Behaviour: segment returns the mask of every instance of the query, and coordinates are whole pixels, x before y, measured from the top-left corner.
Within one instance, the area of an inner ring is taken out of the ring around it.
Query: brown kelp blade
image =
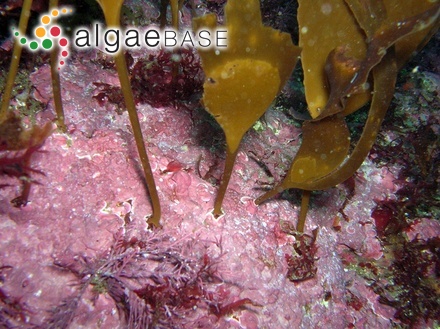
[[[343,0],[299,0],[298,14],[299,32],[299,46],[303,49],[301,55],[301,62],[303,67],[304,77],[305,94],[309,113],[313,119],[318,118],[321,114],[328,102],[330,91],[331,91],[325,71],[325,67],[329,54],[337,47],[344,47],[346,50],[345,57],[355,60],[362,60],[365,56],[367,49],[363,32],[358,26],[351,12]],[[370,99],[370,94],[368,92],[351,97],[346,103],[344,107],[358,109]],[[334,77],[328,77],[330,81]]]
[[[365,59],[361,63],[360,69],[356,73],[353,79],[347,87],[342,93],[342,97],[359,93],[365,91],[365,84],[371,69],[379,63],[385,55],[390,47],[396,44],[400,40],[406,37],[409,37],[413,34],[425,30],[429,32],[429,27],[435,23],[439,17],[440,13],[440,2],[427,10],[417,15],[408,17],[403,20],[398,22],[388,19],[383,22],[373,34],[369,40]],[[414,43],[411,48],[414,50],[418,48],[419,43]],[[396,53],[396,58],[399,58],[400,53]],[[404,50],[407,51],[409,46]]]
[[[262,23],[260,9],[258,0],[229,0],[225,8],[225,23],[224,30],[227,30],[227,46],[224,50],[218,49],[199,50],[206,78],[204,86],[203,103],[207,111],[213,115],[224,131],[227,145],[227,155],[225,169],[214,207],[214,216],[222,215],[221,207],[240,142],[247,130],[262,116],[288,79],[295,65],[301,49],[294,46],[289,35],[268,27],[264,27]],[[192,20],[196,31],[202,28],[209,28],[213,31],[216,27],[216,19],[214,15],[209,15]]]
[[[360,166],[369,152],[376,139],[381,124],[393,96],[397,72],[395,45],[402,41],[413,40],[414,44],[405,46],[402,51],[402,57],[410,49],[415,50],[426,36],[431,35],[438,21],[440,10],[439,4],[433,5],[426,10],[413,16],[405,18],[398,22],[394,21],[386,15],[384,2],[377,1],[345,0],[353,13],[357,23],[367,36],[365,40],[365,57],[354,56],[350,44],[342,43],[333,48],[326,59],[325,68],[325,74],[328,80],[328,85],[321,79],[322,94],[315,90],[309,97],[312,101],[327,99],[327,103],[324,108],[313,106],[309,110],[317,125],[317,129],[308,134],[304,134],[303,142],[288,174],[282,183],[256,200],[257,205],[287,188],[296,188],[304,190],[302,207],[308,207],[310,194],[304,191],[326,189],[341,183],[351,177]],[[320,139],[318,133],[319,129],[326,129],[319,124],[331,118],[337,118],[342,121],[344,116],[355,111],[361,103],[346,105],[355,95],[366,95],[369,88],[367,81],[372,70],[374,88],[370,110],[362,135],[352,153],[347,157],[336,157],[331,171],[309,169],[315,165],[311,159],[305,155],[316,138]],[[301,209],[297,230],[303,232],[306,216],[306,209]],[[311,71],[306,65],[308,56],[317,57],[320,53],[310,55],[310,51],[305,51],[303,62],[304,73]],[[306,97],[308,88],[314,88],[320,77],[311,77],[315,84],[306,83],[311,81],[309,75],[309,79],[305,79]],[[307,29],[308,25],[302,26],[300,20],[300,30]],[[331,4],[335,4],[341,0],[333,0]],[[306,38],[309,45],[314,42]],[[389,6],[394,0],[386,1]],[[317,65],[312,71],[321,68]],[[343,10],[341,18],[347,13]],[[327,12],[332,10],[327,7]]]
[[[416,0],[406,1],[404,6],[401,0],[386,0],[385,3],[388,19],[391,22],[399,22],[402,24],[407,24],[405,21],[410,17],[414,17],[427,11],[432,9],[437,10],[437,14],[432,12],[429,14],[434,20],[431,24],[427,25],[427,20],[423,19],[415,25],[416,30],[400,39],[396,42],[395,46],[397,66],[399,70],[419,49],[420,50],[438,29],[440,24],[440,20],[438,16],[438,11],[440,4],[438,0]]]
[[[384,117],[386,113],[394,93],[395,82],[397,75],[397,67],[394,52],[389,50],[388,54],[381,61],[373,70],[374,88],[372,101],[368,117],[362,134],[354,149],[346,160],[332,172],[327,175],[305,182],[292,183],[289,187],[310,190],[320,190],[329,188],[341,183],[351,177],[364,161],[375,141]]]
[[[396,73],[393,45],[400,40],[423,29],[430,30],[430,26],[438,19],[439,11],[438,5],[431,6],[427,11],[408,18],[403,22],[397,23],[391,23],[388,19],[384,22],[368,23],[368,20],[373,20],[380,16],[383,21],[383,16],[377,13],[373,16],[370,11],[357,3],[353,7],[358,11],[356,15],[369,14],[369,18],[359,19],[366,31],[367,36],[372,36],[367,45],[366,53],[372,55],[359,62],[346,54],[337,54],[343,52],[347,47],[334,48],[335,56],[330,52],[332,70],[328,70],[332,75],[328,79],[340,79],[341,83],[333,82],[333,84],[340,93],[339,97],[330,97],[330,100],[343,105],[341,99],[348,96],[351,92],[355,92],[365,83],[370,71],[374,69],[374,85],[373,100],[368,118],[363,133],[354,150],[347,159],[343,161],[330,173],[323,173],[305,180],[290,172],[284,181],[272,191],[257,199],[257,204],[286,188],[298,188],[307,190],[324,189],[337,185],[352,176],[365,159],[375,140],[383,118],[390,103],[394,88]],[[290,171],[303,172],[307,168],[301,165],[303,145],[300,149]],[[308,138],[314,139],[316,132],[312,132],[310,135],[304,136],[303,143],[307,145],[311,143]],[[354,68],[355,73],[350,81],[347,81],[349,77],[348,73],[343,71],[348,68]],[[317,115],[317,123],[322,122],[321,115]],[[364,1],[363,6],[368,2],[373,7],[373,2]],[[400,29],[396,26],[400,24],[405,25]],[[332,114],[329,118],[335,116],[337,112]],[[385,61],[383,58],[390,53]],[[311,86],[305,85],[306,90]],[[304,66],[304,71],[309,70]],[[412,45],[416,49],[418,45]],[[342,107],[339,112],[345,109]],[[328,104],[326,108],[332,106]],[[346,84],[345,88],[341,87]],[[386,72],[385,76],[382,72]]]
[[[426,1],[414,1],[408,4],[414,11],[406,12],[406,17],[402,13],[396,14],[397,1],[393,0],[384,1],[387,7],[393,8],[388,17],[385,12],[385,5],[380,1],[363,1],[363,6],[359,4],[359,0],[345,0],[350,8],[367,37],[367,49],[365,59],[356,63],[352,70],[352,79],[347,73],[344,89],[343,83],[339,83],[338,87],[331,90],[329,100],[325,108],[317,119],[325,117],[343,111],[344,116],[354,112],[355,108],[346,109],[339,104],[345,104],[347,98],[357,94],[364,93],[369,89],[368,78],[373,67],[381,61],[391,46],[395,45],[396,57],[398,63],[402,64],[408,59],[424,40],[426,36],[432,34],[432,29],[440,14],[440,3],[433,5]],[[339,53],[337,57],[345,57],[341,62],[347,64],[350,60],[345,55],[346,49],[340,46],[337,51]],[[341,77],[343,70],[335,71],[329,79],[342,81]],[[415,15],[412,15],[422,9],[427,9]],[[373,13],[371,9],[377,7]]]
[[[349,132],[344,118],[330,117],[316,122],[312,121],[306,121],[303,126],[303,140],[299,150],[293,161],[288,173],[283,182],[272,190],[261,196],[255,202],[258,204],[284,190],[302,185],[306,186],[315,180],[325,176],[329,174],[342,163],[347,156],[350,144]],[[304,190],[315,190],[306,188]]]
[[[288,176],[281,184],[258,198],[255,202],[259,204],[288,188],[296,188],[304,190],[297,230],[303,232],[307,213],[307,209],[310,196],[309,191],[327,189],[343,182],[352,176],[365,159],[375,141],[381,125],[394,93],[394,87],[397,74],[397,70],[393,51],[390,51],[383,59],[373,70],[374,90],[372,102],[366,124],[361,137],[352,153],[338,166],[328,174],[318,177],[311,177],[311,179],[301,181],[292,171],[298,171],[301,166],[296,167],[292,166]],[[317,122],[317,124],[334,117],[334,116]],[[335,160],[340,160],[341,158]]]

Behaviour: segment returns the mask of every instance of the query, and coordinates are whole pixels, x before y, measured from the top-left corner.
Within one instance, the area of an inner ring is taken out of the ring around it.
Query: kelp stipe
[[[170,4],[172,17],[172,25],[175,30],[179,30],[179,18],[178,13],[181,8],[182,8],[183,4],[183,0],[161,0],[160,9],[160,26],[163,30],[165,27],[167,23],[166,16],[168,4]]]
[[[304,81],[309,112],[314,120],[305,123],[302,144],[284,181],[273,189],[257,199],[255,203],[260,204],[285,189],[296,188],[308,191],[327,189],[343,182],[352,176],[365,159],[374,143],[382,121],[392,99],[397,73],[397,61],[404,62],[409,56],[426,38],[434,33],[440,10],[440,5],[424,1],[412,1],[412,11],[401,12],[398,4],[395,0],[360,3],[356,0],[335,0],[331,2],[320,0],[315,2],[301,1],[298,14],[300,26],[300,46],[303,46],[302,61],[305,77]],[[341,147],[349,137],[345,124],[345,116],[355,111],[370,97],[368,80],[371,72],[374,87],[369,114],[362,135],[351,154],[347,157],[342,154],[348,150],[348,146]],[[330,35],[341,36],[341,31],[351,31],[351,39],[324,38],[322,32],[322,24],[328,24],[325,30],[335,30]],[[297,229],[303,232],[306,212],[301,211]],[[309,192],[305,192],[302,207],[308,205]],[[333,135],[331,142],[322,137],[326,134]],[[339,123],[329,128],[329,119]],[[408,12],[419,14],[409,17]],[[366,38],[359,32],[361,28],[365,34]],[[316,126],[311,130],[307,129],[311,125]],[[330,158],[331,165],[327,166]],[[314,43],[320,46],[313,47]]]
[[[14,42],[12,57],[12,59],[8,73],[5,88],[2,97],[0,111],[0,125],[8,118],[9,105],[16,75],[17,75],[19,62],[21,57],[22,47],[19,42]],[[57,115],[56,123],[58,127],[62,132],[66,132],[66,128],[64,120],[64,113],[62,105],[59,71],[58,70],[58,48],[55,46],[51,53],[51,61],[50,59],[53,92],[55,108]],[[32,0],[24,0],[19,22],[19,31],[21,35],[25,35],[30,15],[30,11],[32,4]],[[58,0],[50,0],[49,7],[54,9],[58,4]]]
[[[31,184],[35,183],[31,176],[32,172],[39,172],[31,169],[31,159],[34,153],[38,151],[53,131],[52,123],[48,122],[42,127],[35,125],[29,129],[25,129],[20,118],[14,112],[9,110],[9,106],[21,56],[22,46],[19,42],[15,41],[14,43],[11,62],[2,96],[0,110],[0,142],[2,151],[8,151],[0,160],[0,171],[2,176],[14,176],[22,182],[22,190],[20,196],[11,200],[11,204],[16,207],[20,207],[24,206],[28,203],[30,194]],[[51,53],[51,58],[52,78],[52,85],[56,111],[59,115],[57,120],[57,124],[60,130],[65,131],[64,118],[61,100],[58,66],[58,53],[55,48]],[[18,29],[21,34],[25,35],[30,15],[30,11],[32,4],[32,0],[24,0],[20,16]],[[51,8],[57,5],[57,0],[53,0],[49,3]],[[12,155],[7,154],[12,151]]]
[[[293,45],[290,35],[271,28],[263,26],[258,0],[229,0],[225,7],[225,28],[228,32],[227,39],[227,47],[223,49],[199,50],[206,77],[204,87],[203,104],[208,112],[212,114],[224,131],[227,145],[225,168],[216,199],[213,213],[216,218],[222,214],[221,206],[225,195],[241,140],[249,128],[262,116],[286,82],[293,70],[300,52],[300,48]],[[195,32],[205,27],[212,30],[216,29],[216,15],[210,14],[193,20]]]
[[[125,102],[127,108],[137,147],[143,169],[152,206],[153,212],[151,216],[147,222],[155,227],[160,227],[161,208],[152,171],[151,168],[144,143],[142,131],[140,125],[132,92],[124,54],[121,50],[113,56],[114,57],[119,78]],[[107,25],[111,27],[120,27],[120,17],[123,0],[112,1],[108,0],[97,0],[103,10]]]
[[[56,113],[57,115],[56,123],[58,127],[62,132],[66,132],[67,128],[65,124],[65,120],[62,102],[61,91],[60,77],[60,73],[58,69],[58,63],[59,49],[56,44],[51,52],[50,61],[52,81],[53,94]],[[49,5],[50,9],[54,8],[58,6],[58,0],[50,0]]]
[[[4,91],[3,92],[0,111],[0,125],[8,118],[9,105],[16,75],[17,75],[18,67],[22,51],[22,47],[20,43],[15,41],[13,48],[12,59],[8,73]],[[19,22],[19,32],[23,35],[25,34],[29,19],[32,0],[24,0]]]

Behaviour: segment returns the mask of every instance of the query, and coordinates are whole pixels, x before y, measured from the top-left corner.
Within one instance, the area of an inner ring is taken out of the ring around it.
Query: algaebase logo
[[[18,42],[32,51],[36,51],[40,50],[47,51],[51,51],[56,45],[60,47],[60,57],[58,70],[60,70],[69,56],[69,52],[68,48],[69,44],[68,39],[63,34],[63,32],[60,26],[56,24],[56,19],[63,15],[70,15],[74,11],[70,8],[62,8],[58,9],[53,9],[48,13],[41,16],[40,19],[41,24],[36,27],[34,31],[35,38],[28,38],[27,36],[23,36],[14,28],[12,28],[14,36]]]
[[[21,35],[17,28],[12,28],[13,35],[18,43],[32,51],[51,51],[56,47],[60,48],[60,53],[58,71],[62,68],[69,56],[69,46],[72,45],[77,50],[85,50],[93,48],[98,49],[108,54],[113,55],[122,49],[126,50],[146,48],[149,49],[171,49],[187,47],[206,50],[214,47],[217,54],[217,52],[228,47],[227,43],[227,30],[221,29],[215,30],[211,30],[203,28],[197,31],[184,30],[180,31],[176,31],[172,29],[158,29],[153,26],[138,29],[131,27],[121,29],[118,27],[108,27],[103,30],[98,22],[93,23],[94,28],[80,27],[73,33],[73,39],[69,42],[68,38],[63,35],[63,31],[60,25],[56,24],[56,20],[61,16],[73,14],[73,10],[69,7],[63,8],[55,8],[40,17],[41,24],[34,29],[34,38],[30,38],[25,35]]]

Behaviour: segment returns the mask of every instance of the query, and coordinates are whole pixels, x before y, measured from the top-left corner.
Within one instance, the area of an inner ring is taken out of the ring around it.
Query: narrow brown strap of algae
[[[66,132],[67,130],[65,123],[65,117],[64,113],[63,108],[61,93],[60,74],[58,69],[58,65],[59,47],[55,44],[51,52],[50,56],[50,60],[52,83],[52,87],[54,100],[55,108],[57,114],[57,118],[56,122],[58,127],[62,132]],[[58,0],[50,0],[49,5],[50,9],[54,8],[58,6]]]
[[[295,184],[293,184],[288,188],[297,188],[309,190],[320,190],[329,188],[341,183],[351,177],[364,161],[375,141],[384,117],[394,94],[395,83],[397,75],[397,68],[393,51],[389,50],[381,62],[373,69],[374,85],[373,98],[366,124],[362,134],[355,148],[347,160],[331,173],[325,176],[312,181]]]
[[[136,144],[141,161],[153,210],[152,216],[148,219],[148,223],[156,227],[160,227],[161,208],[152,171],[147,154],[134,100],[129,79],[125,58],[123,52],[119,51],[114,57],[119,78],[124,98],[128,112],[131,125],[133,129]],[[106,0],[98,0],[103,10],[107,25],[112,26],[120,26],[120,13],[123,0],[114,1]]]
[[[0,110],[0,124],[7,119],[8,110],[15,79],[18,71],[18,67],[21,55],[22,49],[21,43],[15,40],[14,44],[11,63],[6,82],[5,88],[3,92],[2,100]],[[24,0],[19,22],[19,31],[21,35],[25,35],[30,15],[30,11],[32,4],[32,0]]]

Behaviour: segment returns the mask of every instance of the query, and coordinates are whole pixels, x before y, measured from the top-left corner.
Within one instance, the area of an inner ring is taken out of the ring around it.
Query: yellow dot
[[[38,27],[35,31],[35,35],[40,38],[44,37],[46,33],[46,30],[42,27]]]
[[[64,14],[68,13],[67,12],[67,9],[65,8],[64,8],[60,11]]]
[[[49,16],[46,15],[41,18],[41,22],[46,25],[50,23],[50,19],[51,20]]]
[[[54,9],[56,10],[54,10],[51,12],[52,16],[56,17],[56,15],[57,17],[59,13],[58,10]]]

